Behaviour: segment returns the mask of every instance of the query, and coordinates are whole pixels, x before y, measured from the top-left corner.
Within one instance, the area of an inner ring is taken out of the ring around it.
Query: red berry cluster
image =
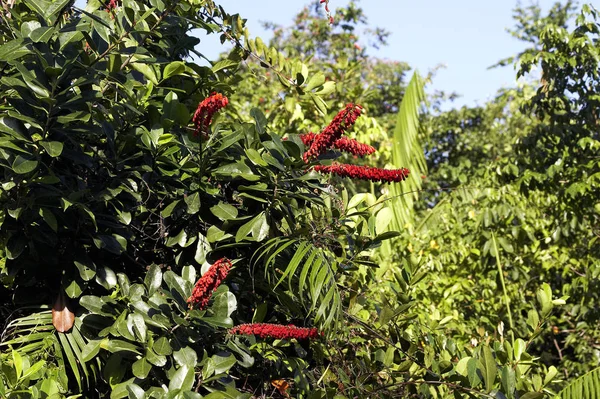
[[[192,119],[196,129],[195,131],[195,135],[201,134],[205,139],[208,133],[208,128],[212,120],[213,115],[222,108],[228,105],[229,102],[227,97],[219,93],[212,93],[209,97],[200,102],[196,110]]]
[[[348,104],[332,121],[320,134],[309,133],[299,135],[302,141],[305,146],[309,146],[308,150],[303,154],[303,158],[306,163],[322,154],[329,149],[333,147],[345,152],[351,153],[357,156],[363,156],[372,154],[376,151],[373,147],[345,137],[341,137],[344,132],[355,123],[356,119],[360,116],[363,108],[359,105],[352,104]],[[316,165],[313,169],[318,172],[323,173],[332,173],[340,176],[372,181],[375,182],[399,182],[405,180],[410,173],[408,169],[404,168],[389,170],[373,167],[352,165],[335,163],[329,166],[323,165]]]
[[[226,277],[232,265],[230,261],[226,258],[221,258],[213,264],[203,276],[198,280],[190,297],[187,301],[190,305],[192,307],[196,306],[200,310],[204,309],[208,304],[211,297],[214,292]]]
[[[318,338],[320,334],[316,328],[309,328],[299,327],[292,325],[282,325],[266,323],[255,323],[251,324],[243,324],[236,326],[229,330],[229,334],[248,335],[256,335],[262,338],[268,337],[278,339],[289,339],[293,338],[300,339],[313,339]]]
[[[315,137],[309,149],[304,153],[303,158],[305,162],[309,162],[310,160],[319,156],[333,145],[335,141],[339,139],[350,127],[352,127],[357,119],[361,114],[363,108],[361,106],[350,103],[343,110],[339,112],[325,129]]]
[[[366,166],[360,166],[335,163],[329,166],[325,165],[316,165],[313,170],[323,173],[332,173],[342,177],[347,177],[378,182],[400,182],[406,179],[409,174],[409,170],[405,168],[395,169],[390,170]]]
[[[351,153],[351,154],[362,157],[376,152],[375,148],[369,145],[361,143],[353,139],[343,137],[333,142],[333,147],[343,152]],[[317,135],[311,132],[309,133],[300,135],[300,138],[305,146],[311,145]]]

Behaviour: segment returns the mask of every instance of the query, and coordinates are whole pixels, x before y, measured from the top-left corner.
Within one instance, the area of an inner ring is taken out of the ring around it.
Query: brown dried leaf
[[[52,320],[53,324],[57,331],[64,333],[69,331],[73,326],[75,320],[75,316],[73,312],[68,308],[68,302],[61,290],[54,304],[52,311]]]

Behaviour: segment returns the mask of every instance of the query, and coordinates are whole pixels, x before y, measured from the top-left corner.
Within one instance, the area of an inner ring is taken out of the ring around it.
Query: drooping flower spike
[[[316,328],[309,328],[299,327],[292,325],[284,325],[265,323],[254,323],[252,324],[244,324],[233,327],[229,331],[230,334],[245,335],[256,335],[262,338],[268,337],[278,339],[313,339],[318,338],[320,334]]]
[[[360,105],[351,103],[346,105],[346,107],[337,114],[327,127],[324,128],[322,132],[315,137],[309,149],[304,153],[303,158],[306,163],[320,155],[328,149],[331,148],[335,141],[339,139],[344,133],[353,126],[363,109]]]
[[[377,182],[400,182],[406,179],[410,173],[408,169],[404,168],[388,170],[374,167],[343,164],[335,163],[331,165],[317,165],[312,168],[316,171],[325,174],[331,173],[342,177],[346,177]]]
[[[213,115],[222,108],[223,108],[229,104],[228,98],[220,93],[212,93],[209,97],[200,102],[196,110],[192,119],[195,126],[195,135],[202,135],[205,139],[208,133],[208,128],[212,121]]]
[[[226,258],[221,258],[214,263],[202,277],[198,280],[190,297],[187,301],[190,307],[190,308],[195,307],[200,310],[205,309],[208,304],[211,297],[214,292],[226,277],[232,266],[231,262]]]
[[[343,137],[333,142],[333,147],[343,152],[346,152],[361,157],[372,154],[377,151],[375,148],[367,144],[361,143],[356,140],[349,138]],[[317,136],[316,134],[311,132],[312,133],[302,134],[301,133],[300,138],[305,146],[310,146]]]

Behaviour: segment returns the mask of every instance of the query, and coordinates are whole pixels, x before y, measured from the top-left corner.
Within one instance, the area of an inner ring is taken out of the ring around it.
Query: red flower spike
[[[214,263],[202,277],[198,280],[190,297],[187,301],[190,305],[190,309],[195,306],[200,310],[205,309],[211,297],[214,292],[226,277],[232,265],[230,261],[226,258],[221,258]]]
[[[352,127],[361,113],[363,109],[360,105],[349,103],[343,110],[339,112],[325,129],[315,137],[309,149],[304,153],[303,157],[304,161],[308,163],[312,159],[317,157],[332,146],[337,139],[341,138],[342,134]]]
[[[114,9],[118,6],[117,1],[118,0],[110,0],[107,5],[106,11],[109,12]]]
[[[228,105],[228,98],[219,93],[212,93],[209,97],[200,102],[193,116],[192,120],[195,125],[195,135],[201,134],[205,139],[208,132],[208,128],[212,121],[213,115],[222,108]]]
[[[229,330],[229,334],[248,335],[256,335],[262,338],[268,337],[278,339],[313,339],[318,338],[320,334],[316,328],[309,328],[299,327],[292,325],[282,325],[266,323],[254,323],[252,324],[243,324],[236,326]]]
[[[369,145],[361,143],[353,139],[343,137],[333,142],[333,147],[343,152],[347,152],[356,156],[361,156],[361,157],[372,154],[377,151],[375,148]],[[317,135],[311,132],[312,133],[302,134],[301,133],[300,138],[305,146],[311,145],[315,139]]]
[[[325,174],[328,173],[335,174],[342,177],[346,177],[377,182],[400,182],[406,179],[410,173],[408,169],[404,168],[389,170],[374,167],[350,165],[346,164],[333,164],[329,166],[323,165],[316,165],[313,169],[318,172]]]

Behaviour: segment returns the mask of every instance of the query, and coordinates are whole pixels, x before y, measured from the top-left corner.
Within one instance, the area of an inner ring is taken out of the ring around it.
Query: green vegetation
[[[369,27],[361,9],[354,2],[334,12],[331,24],[320,1],[305,8],[289,27],[274,26],[270,44],[250,35],[240,15],[229,13],[213,1],[89,0],[82,10],[68,0],[16,0],[0,8],[0,273],[0,398],[414,398],[600,398],[600,115],[600,25],[595,8],[558,2],[546,16],[535,6],[516,8],[513,34],[531,45],[526,51],[497,65],[515,64],[527,83],[502,91],[486,105],[441,112],[442,97],[424,95],[424,84],[432,83],[405,64],[373,59],[357,44],[362,33],[384,46],[388,33]],[[208,67],[190,62],[190,54],[203,51],[191,28],[218,35],[236,45]],[[373,146],[374,154],[358,157],[347,153],[357,142]],[[370,179],[340,177],[325,170],[344,171]],[[321,133],[309,143],[306,133]]]

